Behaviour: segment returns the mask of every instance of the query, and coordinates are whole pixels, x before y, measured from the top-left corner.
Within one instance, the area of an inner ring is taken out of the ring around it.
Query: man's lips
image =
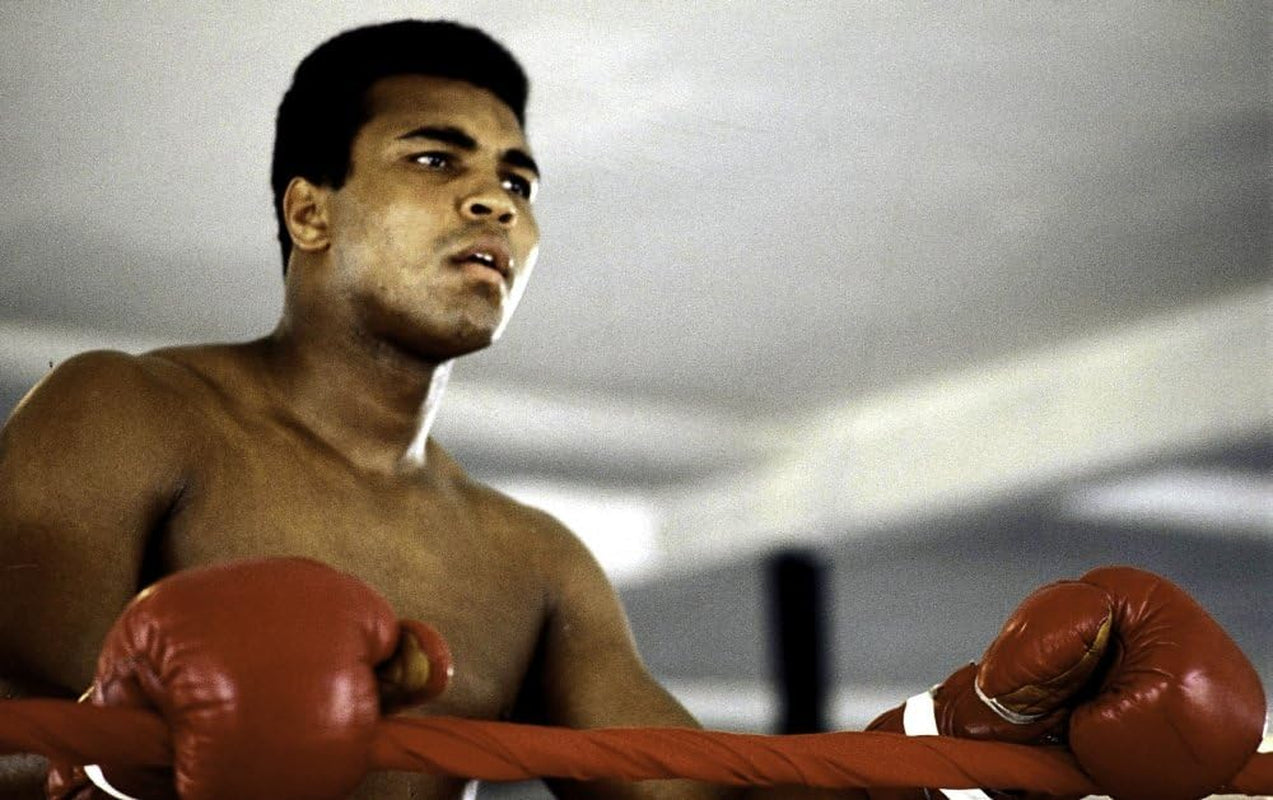
[[[471,263],[495,270],[507,281],[511,279],[513,263],[511,251],[507,242],[501,236],[487,235],[474,240],[450,257],[452,262],[460,265]]]

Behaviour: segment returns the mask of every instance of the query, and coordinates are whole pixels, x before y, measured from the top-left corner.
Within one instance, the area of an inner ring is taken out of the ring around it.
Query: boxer
[[[305,58],[279,108],[272,177],[284,264],[285,300],[277,328],[254,342],[169,348],[136,356],[113,352],[84,353],[58,366],[20,403],[0,435],[0,672],[6,695],[77,696],[89,684],[105,633],[132,595],[164,575],[193,567],[259,556],[295,555],[333,564],[379,589],[402,616],[431,621],[451,643],[458,672],[450,689],[419,712],[569,725],[694,725],[692,717],[647,674],[608,579],[580,541],[551,516],[518,503],[471,478],[428,434],[453,360],[488,346],[501,335],[533,270],[539,241],[533,203],[540,176],[522,127],[528,82],[513,56],[484,33],[450,23],[403,21],[345,32]],[[459,798],[463,781],[384,773],[370,777],[350,794],[356,798]],[[559,784],[562,797],[698,797],[712,792],[704,786],[583,787]],[[43,771],[11,763],[2,798],[40,797]]]
[[[25,397],[0,433],[0,676],[4,695],[77,696],[93,678],[96,656],[115,618],[136,593],[166,575],[198,567],[268,556],[300,556],[337,566],[378,589],[402,616],[432,622],[449,641],[457,671],[451,687],[415,712],[571,726],[695,726],[694,720],[648,674],[637,653],[622,609],[604,574],[580,542],[551,516],[516,503],[471,478],[428,434],[453,360],[491,345],[503,331],[532,271],[539,241],[532,202],[540,178],[522,127],[527,81],[513,57],[483,33],[452,24],[407,21],[349,31],[324,44],[302,62],[279,110],[272,178],[284,261],[285,301],[277,328],[254,342],[169,348],[137,356],[91,352],[62,363]],[[449,800],[466,794],[462,781],[407,774],[374,774],[349,790],[350,798]],[[720,796],[714,787],[660,782],[627,786],[558,782],[550,785],[560,798],[703,798]],[[0,798],[40,797],[45,771],[11,761]],[[767,796],[812,796],[777,789]]]

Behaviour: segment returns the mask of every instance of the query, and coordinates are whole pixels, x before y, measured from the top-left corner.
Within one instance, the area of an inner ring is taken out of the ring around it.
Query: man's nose
[[[461,211],[464,216],[472,220],[493,221],[505,227],[511,227],[516,224],[518,217],[516,206],[503,189],[504,188],[488,188],[472,193],[461,201]]]

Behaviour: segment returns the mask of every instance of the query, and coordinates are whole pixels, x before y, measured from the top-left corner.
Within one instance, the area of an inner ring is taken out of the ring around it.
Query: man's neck
[[[429,433],[436,416],[450,375],[451,361],[433,362],[415,357],[369,337],[331,335],[320,330],[321,326],[299,327],[285,319],[263,343],[270,383],[279,391],[280,404],[308,430],[353,463],[373,471],[401,473],[420,470],[425,466]]]

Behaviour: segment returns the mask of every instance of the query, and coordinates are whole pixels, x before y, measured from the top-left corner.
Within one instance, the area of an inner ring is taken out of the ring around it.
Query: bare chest
[[[165,572],[234,559],[295,555],[316,558],[359,577],[382,593],[401,616],[427,621],[443,634],[454,653],[456,674],[447,692],[418,712],[493,719],[509,717],[530,664],[544,619],[546,588],[531,558],[533,531],[519,530],[516,517],[489,494],[447,486],[422,486],[390,476],[364,476],[320,451],[310,450],[285,438],[224,436],[216,440],[200,460],[184,492],[155,542],[156,557]],[[462,783],[378,776],[357,797],[458,798]]]

